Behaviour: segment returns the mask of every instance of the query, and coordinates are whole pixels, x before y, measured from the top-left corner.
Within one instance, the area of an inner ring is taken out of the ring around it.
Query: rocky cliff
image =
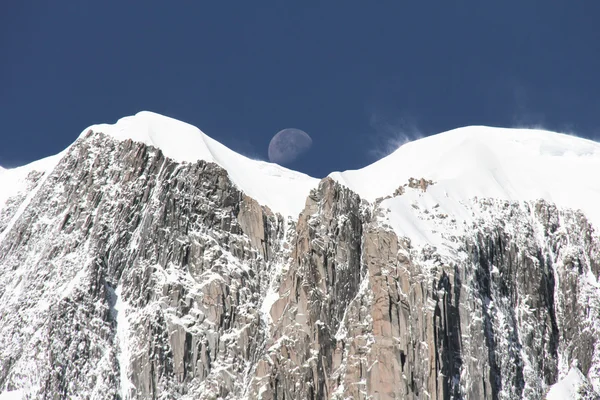
[[[576,399],[600,399],[600,240],[583,212],[559,207],[545,200],[519,201],[475,197],[463,204],[472,217],[462,222],[447,214],[415,204],[414,213],[443,233],[443,244],[419,244],[412,237],[400,235],[387,221],[386,201],[370,202],[333,178],[322,179],[309,194],[299,217],[284,216],[249,196],[233,182],[228,171],[212,161],[179,162],[165,156],[159,148],[89,130],[50,169],[29,171],[22,179],[22,188],[9,196],[0,212],[0,391],[28,399],[542,399],[573,372],[580,376]],[[403,190],[389,193],[391,198],[429,191],[437,182],[418,176],[426,185],[404,185]]]

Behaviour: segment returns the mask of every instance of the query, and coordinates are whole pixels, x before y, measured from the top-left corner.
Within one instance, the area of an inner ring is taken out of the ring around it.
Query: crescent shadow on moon
[[[307,133],[299,129],[291,128],[286,128],[274,135],[270,142],[268,150],[269,161],[280,164],[287,164],[292,162],[297,159],[300,155],[308,150],[312,144],[312,139]]]

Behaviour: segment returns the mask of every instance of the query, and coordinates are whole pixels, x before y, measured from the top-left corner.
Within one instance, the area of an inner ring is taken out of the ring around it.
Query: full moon
[[[307,151],[312,146],[312,139],[307,133],[299,129],[291,128],[286,128],[274,135],[270,142],[268,150],[269,161],[280,164],[286,164],[291,162],[298,158],[303,153]]]

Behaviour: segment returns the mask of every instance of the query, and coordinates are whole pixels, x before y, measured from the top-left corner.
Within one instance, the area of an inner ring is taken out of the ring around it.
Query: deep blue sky
[[[318,177],[333,171],[355,168],[371,163],[402,136],[427,135],[465,125],[538,126],[598,139],[600,131],[600,2],[596,0],[560,1],[299,1],[51,1],[3,0],[0,10],[0,166],[14,166],[58,152],[70,144],[85,127],[148,109],[190,122],[214,138],[245,155],[266,159],[269,140],[279,130],[288,127],[302,128],[313,137],[313,149],[291,167]]]

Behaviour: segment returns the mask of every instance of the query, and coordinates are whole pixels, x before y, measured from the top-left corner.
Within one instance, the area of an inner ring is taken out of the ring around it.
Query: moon
[[[274,135],[270,142],[268,149],[268,156],[270,161],[279,164],[287,164],[292,162],[297,159],[300,155],[308,150],[312,144],[312,139],[307,133],[299,129],[293,128],[286,128]]]

